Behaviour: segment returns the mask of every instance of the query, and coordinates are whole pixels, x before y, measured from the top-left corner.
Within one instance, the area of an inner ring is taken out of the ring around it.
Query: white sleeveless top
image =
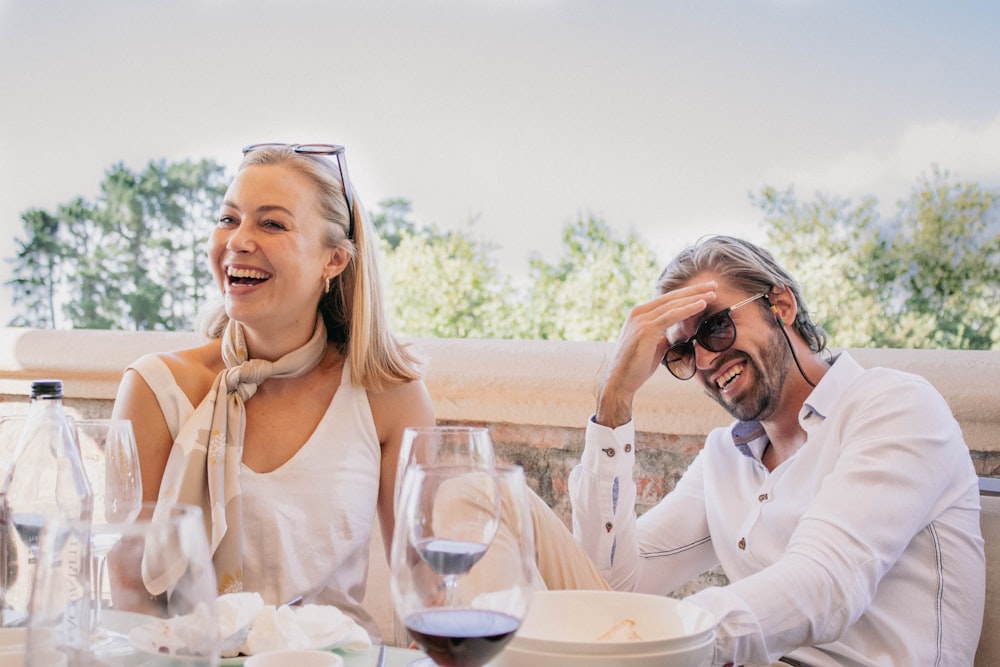
[[[244,590],[259,592],[267,604],[277,604],[301,594],[305,603],[334,605],[360,623],[376,640],[379,636],[375,622],[360,604],[365,594],[371,533],[376,523],[376,507],[380,478],[381,450],[365,389],[351,384],[349,364],[345,361],[341,381],[327,411],[312,435],[292,458],[273,472],[258,473],[242,465]],[[145,355],[129,367],[139,372],[156,396],[173,438],[179,433],[181,425],[193,414],[194,408],[158,355]]]

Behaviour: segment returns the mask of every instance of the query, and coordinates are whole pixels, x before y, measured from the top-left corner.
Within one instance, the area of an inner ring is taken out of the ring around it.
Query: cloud
[[[894,206],[896,201],[906,196],[922,175],[927,175],[935,165],[964,181],[974,181],[985,187],[1000,187],[1000,112],[988,122],[975,126],[954,121],[912,122],[902,128],[896,138],[883,149],[875,148],[849,152],[821,166],[776,167],[767,172],[766,181],[777,187],[794,186],[799,196],[811,196],[818,192],[852,198],[868,195],[876,195],[883,206]]]

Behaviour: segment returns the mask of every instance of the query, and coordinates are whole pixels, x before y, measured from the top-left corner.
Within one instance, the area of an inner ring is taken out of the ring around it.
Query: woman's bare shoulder
[[[197,405],[210,389],[215,379],[225,366],[221,356],[221,343],[216,339],[204,345],[165,353],[158,355],[170,371],[178,385],[187,396],[193,405]]]
[[[432,425],[434,421],[433,405],[426,386],[421,379],[390,385],[379,391],[368,391],[369,402],[380,438],[384,442],[390,433],[399,432],[407,426],[424,425]]]

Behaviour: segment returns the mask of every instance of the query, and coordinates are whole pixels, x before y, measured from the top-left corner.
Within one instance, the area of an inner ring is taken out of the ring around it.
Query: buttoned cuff
[[[631,476],[631,472],[635,459],[635,435],[634,424],[631,420],[614,429],[598,424],[592,415],[586,426],[584,451],[580,461],[586,471],[602,476],[610,472],[615,474]]]

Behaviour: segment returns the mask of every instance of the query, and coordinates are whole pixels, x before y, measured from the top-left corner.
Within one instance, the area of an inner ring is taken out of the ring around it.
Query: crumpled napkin
[[[221,595],[216,601],[216,609],[220,639],[228,635],[252,621],[252,626],[244,644],[233,652],[221,656],[253,655],[267,651],[285,649],[336,649],[347,652],[360,652],[372,646],[372,642],[366,631],[351,618],[334,606],[308,604],[297,607],[266,605],[258,593],[234,593]]]

